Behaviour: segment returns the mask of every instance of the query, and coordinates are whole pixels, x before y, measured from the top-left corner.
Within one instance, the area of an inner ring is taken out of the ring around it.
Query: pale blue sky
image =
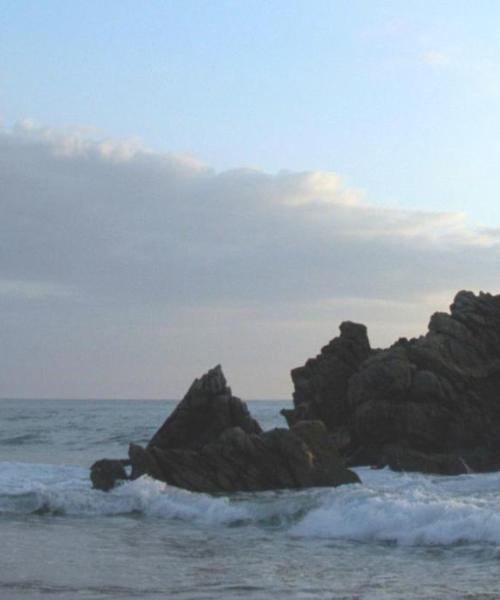
[[[249,165],[268,170],[332,170],[344,177],[349,185],[363,189],[371,202],[426,209],[467,211],[476,220],[500,226],[500,168],[500,4],[494,0],[243,1],[3,0],[0,7],[1,23],[0,115],[7,125],[28,116],[47,126],[89,125],[111,136],[136,136],[156,150],[193,154],[218,170]]]
[[[337,334],[341,320],[365,322],[375,347],[425,332],[430,313],[447,309],[458,289],[499,293],[500,237],[500,4],[497,0],[297,1],[0,0],[0,185],[0,397],[180,397],[194,377],[221,362],[236,393],[246,397],[289,397],[291,385],[288,370],[301,364]]]

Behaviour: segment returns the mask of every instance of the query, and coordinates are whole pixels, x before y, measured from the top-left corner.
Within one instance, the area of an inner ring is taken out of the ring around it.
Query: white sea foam
[[[452,478],[397,474],[387,471],[372,471],[364,469],[359,471],[366,484],[358,486],[347,486],[328,491],[322,500],[321,506],[311,510],[304,518],[290,529],[290,535],[304,537],[338,538],[362,541],[390,541],[408,545],[448,545],[462,543],[485,542],[500,545],[500,474],[469,475]]]
[[[107,493],[92,489],[88,477],[88,470],[80,467],[18,463],[0,463],[0,513],[50,513],[84,517],[121,515],[135,513],[148,518],[179,519],[197,526],[236,525],[278,529],[292,537],[311,538],[315,537],[362,541],[388,541],[406,545],[445,545],[480,542],[500,545],[500,474],[470,475],[455,477],[434,477],[415,474],[409,475],[363,469],[358,470],[365,484],[344,486],[338,488],[246,494],[218,497],[188,492],[145,477],[126,483]]]
[[[132,513],[140,513],[151,516],[185,520],[208,524],[220,524],[237,521],[246,518],[246,512],[241,508],[232,505],[227,497],[214,497],[204,494],[198,494],[172,487],[144,476],[134,482],[127,482],[108,493],[92,489],[88,476],[88,470],[78,467],[62,467],[50,465],[39,465],[19,463],[1,463],[0,472],[0,513],[24,513],[45,512],[79,516],[113,515]]]

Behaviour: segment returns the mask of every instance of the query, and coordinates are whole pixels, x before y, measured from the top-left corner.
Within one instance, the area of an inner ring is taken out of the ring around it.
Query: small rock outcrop
[[[340,327],[341,335],[324,347],[318,356],[291,373],[295,388],[293,409],[282,411],[290,426],[302,419],[321,419],[333,435],[342,453],[351,465],[388,465],[396,469],[452,474],[474,470],[483,471],[500,469],[500,296],[462,291],[456,295],[448,313],[436,313],[431,317],[427,334],[412,340],[402,338],[386,350],[370,349],[365,326],[344,322]]]
[[[132,443],[129,448],[129,459],[121,461],[102,459],[91,466],[91,477],[94,487],[107,491],[122,479],[135,479],[145,474],[172,485],[193,491],[213,493],[220,492],[251,491],[319,486],[331,486],[359,482],[357,475],[345,467],[336,447],[321,420],[298,421],[290,429],[278,428],[264,432],[251,416],[244,402],[233,396],[219,365],[194,382],[184,398],[151,439],[146,448]],[[125,466],[131,466],[131,475],[126,475]]]
[[[91,468],[90,477],[94,488],[105,491],[109,491],[115,486],[117,482],[128,479],[128,476],[124,466],[130,465],[128,460],[119,460],[101,459],[94,463]]]

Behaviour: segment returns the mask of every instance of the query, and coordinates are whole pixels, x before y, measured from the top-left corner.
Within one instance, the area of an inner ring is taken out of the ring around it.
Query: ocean
[[[430,476],[357,468],[363,484],[336,488],[210,496],[177,489],[145,477],[106,493],[91,489],[87,468],[98,458],[125,457],[129,441],[145,444],[176,404],[168,401],[118,401],[0,400],[0,599],[130,599],[171,598],[179,600],[288,599],[468,598],[479,599],[500,598],[500,473],[451,477]],[[285,425],[278,412],[287,402],[249,401],[250,410],[265,428]]]

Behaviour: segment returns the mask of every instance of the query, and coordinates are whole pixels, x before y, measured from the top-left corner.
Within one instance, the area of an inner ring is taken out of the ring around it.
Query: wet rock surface
[[[107,491],[122,479],[135,479],[145,474],[172,485],[193,491],[214,493],[221,492],[252,491],[319,486],[331,486],[359,482],[358,475],[346,468],[323,422],[318,420],[296,422],[290,429],[278,428],[264,432],[250,414],[244,402],[233,396],[219,365],[194,382],[184,398],[144,448],[130,443],[128,461],[99,460],[91,468],[91,477],[94,487]],[[125,472],[123,464],[131,465],[130,478]]]
[[[294,409],[282,411],[291,426],[300,419],[320,418],[334,436],[342,453],[351,465],[388,465],[392,468],[449,474],[456,472],[496,470],[500,468],[500,296],[462,291],[456,295],[448,313],[436,313],[431,317],[427,334],[415,339],[400,339],[387,350],[371,350],[365,327],[359,324],[343,323],[340,328],[341,334],[326,346],[316,358],[308,360],[304,366],[292,371],[294,386]]]

